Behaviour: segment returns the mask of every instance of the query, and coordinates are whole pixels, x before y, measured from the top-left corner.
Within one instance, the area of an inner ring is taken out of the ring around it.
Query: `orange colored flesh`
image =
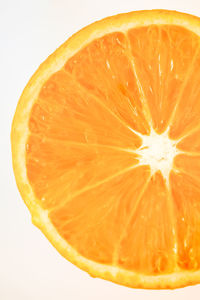
[[[30,134],[27,144],[26,161],[28,178],[40,205],[49,211],[49,217],[60,235],[82,255],[94,261],[112,265],[117,265],[126,269],[146,274],[165,274],[172,273],[177,265],[184,270],[199,270],[200,254],[200,179],[200,166],[199,162],[200,148],[199,131],[191,131],[200,125],[200,73],[199,66],[200,62],[199,39],[194,33],[174,25],[156,25],[131,29],[126,34],[119,32],[108,34],[92,42],[67,61],[63,69],[52,75],[42,88],[38,98],[32,109],[29,124]],[[162,133],[169,125],[169,134],[172,139],[183,138],[177,147],[188,152],[175,158],[168,189],[160,171],[151,178],[149,166],[139,166],[137,155],[130,151],[141,147],[141,139],[137,132],[148,135],[150,131],[150,121],[148,113],[142,109],[142,96],[146,98],[154,129],[158,133]],[[138,79],[142,85],[143,95],[137,84]],[[171,200],[174,208],[172,213]]]

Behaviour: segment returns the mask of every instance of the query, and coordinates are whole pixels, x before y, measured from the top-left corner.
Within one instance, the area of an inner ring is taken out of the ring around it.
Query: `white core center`
[[[173,166],[173,160],[176,155],[177,155],[178,151],[176,148],[176,142],[172,141],[168,136],[167,132],[164,133],[159,135],[160,134],[155,133],[153,130],[149,136],[143,136],[142,139],[143,139],[143,143],[141,147],[136,151],[139,156],[140,164],[146,165],[150,165],[152,174],[159,170],[161,171],[163,175],[167,182],[168,182],[169,178],[169,174]]]

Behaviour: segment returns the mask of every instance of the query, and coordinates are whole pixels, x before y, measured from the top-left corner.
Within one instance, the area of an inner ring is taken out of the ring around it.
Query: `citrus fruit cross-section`
[[[90,25],[74,35],[52,54],[39,68],[30,80],[23,92],[17,107],[12,126],[11,138],[14,173],[19,190],[31,213],[33,222],[64,257],[93,276],[105,279],[124,285],[137,288],[175,288],[200,283],[200,28],[200,18],[172,11],[154,10],[128,13],[111,17]]]

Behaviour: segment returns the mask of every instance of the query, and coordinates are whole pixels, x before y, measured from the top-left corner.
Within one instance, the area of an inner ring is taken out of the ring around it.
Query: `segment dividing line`
[[[177,265],[178,257],[178,242],[177,229],[175,219],[176,221],[175,215],[175,211],[173,197],[171,187],[169,183],[166,185],[168,192],[167,200],[168,204],[168,207],[169,215],[171,222],[172,227],[173,241],[173,245],[174,245],[172,250],[173,250],[174,268],[176,270],[178,270],[178,263]]]
[[[198,152],[192,151],[178,150],[178,154],[180,155],[193,156],[193,157],[200,156],[200,151]]]
[[[123,230],[115,247],[113,257],[112,265],[115,266],[118,264],[119,254],[121,243],[125,237],[127,232],[127,229],[134,215],[143,196],[150,182],[152,176],[150,175],[138,196],[138,199],[137,197],[136,202],[134,208],[127,219],[127,221],[124,226]]]
[[[138,167],[139,165],[137,164],[135,165],[134,165],[130,167],[125,168],[122,170],[118,172],[117,172],[114,174],[105,178],[106,179],[101,180],[96,183],[85,187],[77,192],[73,194],[72,194],[70,198],[73,198],[79,196],[81,194],[99,186],[107,182],[108,182],[113,179],[128,172],[129,171],[130,171]]]
[[[188,82],[188,80],[192,72],[194,64],[200,51],[200,45],[199,45],[196,50],[191,62],[190,66],[189,66],[187,71],[183,82],[179,92],[175,106],[173,109],[172,113],[168,121],[168,125],[166,129],[166,132],[169,132],[171,126],[173,122],[179,105],[181,101],[184,90]]]
[[[104,144],[97,143],[79,142],[62,139],[58,139],[54,137],[43,137],[43,136],[36,133],[32,133],[31,131],[31,136],[35,136],[41,138],[41,140],[48,141],[54,141],[55,143],[59,143],[62,145],[76,146],[83,147],[87,148],[88,147],[105,148],[128,153],[134,154],[137,158],[138,156],[138,152],[137,154],[136,149],[125,148],[121,147]]]
[[[199,130],[200,130],[200,123],[197,123],[199,124],[187,132],[177,139],[176,138],[176,143],[178,143],[182,141],[184,139],[188,137]]]
[[[142,85],[140,81],[137,73],[135,61],[133,56],[130,42],[129,38],[126,32],[125,35],[127,43],[127,55],[131,64],[132,68],[136,81],[136,82],[138,89],[140,97],[141,103],[142,103],[144,116],[145,116],[151,129],[153,128],[153,122],[152,117],[148,103],[148,102],[145,95]]]
[[[116,119],[124,126],[134,133],[135,134],[141,138],[143,137],[143,134],[140,133],[132,128],[123,120],[112,111],[104,102],[100,101],[100,99],[94,94],[90,91],[86,89],[84,85],[80,82],[79,82],[75,76],[67,71],[63,68],[64,72],[68,74],[76,83],[79,87],[80,89],[84,90],[85,93],[90,94],[90,96],[92,96],[99,105],[100,105],[107,111]]]
[[[190,175],[192,174],[188,172],[179,167],[174,167],[173,170],[175,174],[181,174],[181,173],[186,175],[192,179],[198,182],[200,182],[200,177],[194,175]]]
[[[110,181],[115,178],[128,172],[140,166],[138,165],[140,164],[136,164],[129,167],[125,168],[122,170],[113,174],[113,175],[107,177],[102,180],[100,180],[97,182],[93,184],[86,186],[78,191],[78,192],[70,194],[70,191],[68,194],[67,200],[65,201],[60,205],[58,206],[61,207],[65,205],[65,203],[66,203],[70,201],[74,198],[78,196],[79,196],[85,192],[87,192],[101,185]],[[54,208],[53,208],[48,211],[50,211],[54,210]]]

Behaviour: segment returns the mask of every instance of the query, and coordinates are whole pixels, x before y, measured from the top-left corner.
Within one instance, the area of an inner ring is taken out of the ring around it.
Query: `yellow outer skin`
[[[13,167],[18,188],[23,199],[30,211],[32,216],[32,222],[40,229],[62,256],[80,268],[86,271],[92,276],[112,281],[119,284],[135,288],[158,289],[172,289],[195,284],[200,283],[200,271],[184,271],[177,269],[173,274],[149,276],[123,269],[116,266],[105,265],[89,260],[82,256],[65,241],[58,233],[48,217],[48,211],[43,210],[37,203],[36,198],[27,178],[26,165],[26,142],[29,135],[28,123],[30,111],[35,101],[42,86],[52,74],[62,68],[67,60],[71,57],[78,51],[93,40],[111,32],[118,31],[126,32],[130,28],[154,24],[169,24],[180,25],[194,32],[200,37],[200,18],[186,14],[174,11],[158,10],[141,11],[122,14],[107,18],[89,25],[71,37],[43,62],[28,83],[23,92],[19,101],[12,124],[11,139]]]

